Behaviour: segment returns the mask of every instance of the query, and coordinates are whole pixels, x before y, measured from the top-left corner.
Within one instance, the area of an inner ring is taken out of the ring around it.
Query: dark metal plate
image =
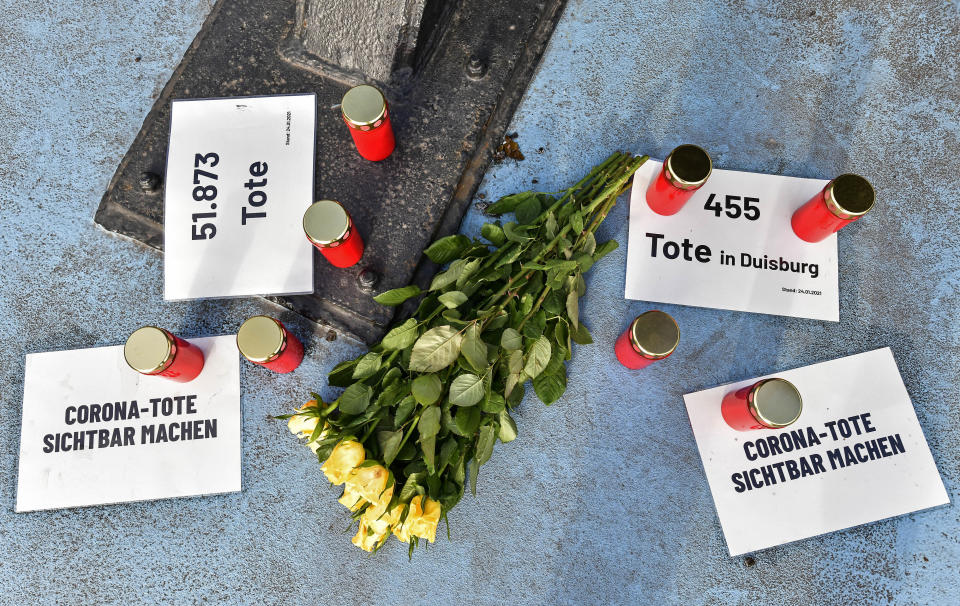
[[[427,279],[437,269],[420,252],[432,239],[455,232],[533,74],[566,1],[497,0],[461,3],[451,14],[420,71],[391,82],[387,95],[399,147],[389,159],[375,164],[358,156],[336,106],[349,85],[284,59],[280,49],[290,49],[289,30],[295,26],[295,0],[219,0],[149,114],[130,149],[121,162],[101,202],[95,220],[106,229],[127,235],[161,250],[163,242],[163,189],[149,194],[140,187],[139,178],[145,170],[162,176],[167,153],[170,99],[315,92],[318,96],[316,197],[339,199],[349,208],[367,244],[361,264],[343,271],[332,267],[316,252],[316,294],[274,299],[315,321],[325,322],[370,343],[380,337],[392,318],[393,310],[375,303],[358,282],[358,273],[367,266],[380,276],[375,292]],[[470,78],[467,67],[471,56],[479,57],[487,69],[481,79]]]

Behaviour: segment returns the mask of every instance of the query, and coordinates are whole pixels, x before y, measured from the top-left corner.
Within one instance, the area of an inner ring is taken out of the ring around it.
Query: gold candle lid
[[[703,185],[707,180],[712,172],[712,162],[707,152],[698,146],[690,144],[685,144],[677,147],[667,156],[664,165],[667,178],[674,185],[682,189],[694,189]]]
[[[155,326],[148,325],[138,329],[129,336],[124,347],[124,357],[128,365],[136,371],[145,374],[157,374],[169,366],[172,361],[175,350],[175,343],[173,337],[169,332]]]
[[[824,192],[824,199],[829,210],[835,215],[844,219],[850,219],[862,216],[868,212],[873,206],[875,201],[875,192],[871,184],[864,177],[850,173],[838,176],[827,185]]]
[[[250,361],[261,363],[269,362],[278,357],[284,348],[286,340],[286,333],[279,321],[265,315],[258,315],[247,319],[240,327],[237,334],[237,345],[241,354]]]
[[[630,329],[631,343],[635,350],[644,357],[650,359],[661,359],[670,355],[676,348],[679,342],[679,327],[671,315],[658,310],[651,310],[640,315],[633,322]]]
[[[382,119],[386,111],[386,101],[382,93],[375,87],[368,85],[360,85],[350,89],[344,96],[341,103],[342,115],[349,124],[356,127],[370,126]]]
[[[753,416],[762,424],[771,428],[782,428],[792,424],[799,418],[802,410],[802,398],[795,386],[789,381],[779,378],[763,379],[755,384],[748,394],[748,405]]]
[[[323,246],[329,246],[345,239],[350,229],[350,218],[346,211],[339,202],[332,200],[320,200],[311,205],[303,215],[303,228],[307,237],[311,242]]]

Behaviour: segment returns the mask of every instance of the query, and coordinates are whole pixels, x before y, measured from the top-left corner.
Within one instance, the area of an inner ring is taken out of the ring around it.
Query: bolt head
[[[138,183],[142,191],[146,193],[154,193],[159,190],[160,182],[160,177],[156,173],[145,171],[140,173],[138,179]]]
[[[364,292],[372,292],[379,281],[380,277],[378,273],[369,267],[362,268],[357,276],[357,282],[360,289]]]
[[[487,66],[485,62],[477,55],[471,55],[466,66],[466,71],[468,78],[476,80],[481,79],[486,74]]]

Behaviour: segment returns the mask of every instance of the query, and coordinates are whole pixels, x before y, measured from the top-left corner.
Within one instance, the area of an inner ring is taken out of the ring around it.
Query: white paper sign
[[[790,427],[780,430],[735,431],[721,417],[721,402],[725,394],[756,382],[760,377],[683,396],[726,541],[732,556],[948,503],[948,497],[889,347],[771,375],[785,379],[795,384],[804,402],[801,418]]]
[[[632,299],[835,321],[839,321],[839,302],[836,234],[816,244],[806,243],[793,233],[790,222],[793,212],[823,188],[827,181],[714,169],[708,181],[674,216],[663,216],[653,212],[646,203],[646,191],[661,169],[662,162],[648,161],[635,173],[631,197],[625,298]]]
[[[261,295],[313,293],[313,248],[303,235],[302,215],[313,201],[316,98],[314,94],[278,96],[173,101],[171,105],[171,129],[165,184],[165,215],[164,298],[170,300]]]
[[[182,384],[160,377],[142,375],[127,367],[121,346],[31,354],[26,355],[22,424],[16,506],[20,512],[239,491],[241,487],[241,419],[239,385],[239,358],[234,335],[189,339],[205,353],[205,365],[195,380]]]

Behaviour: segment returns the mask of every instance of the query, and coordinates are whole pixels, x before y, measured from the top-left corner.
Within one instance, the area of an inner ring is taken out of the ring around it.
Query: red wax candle
[[[141,374],[162,376],[178,382],[189,382],[199,375],[204,365],[204,354],[199,348],[161,328],[154,326],[145,326],[131,333],[124,347],[124,357],[129,366]]]
[[[247,319],[238,330],[237,343],[240,353],[252,363],[263,366],[277,373],[289,373],[300,365],[304,355],[303,345],[297,337],[288,331],[280,321],[268,316],[258,315]]]
[[[360,85],[349,90],[344,96],[341,103],[342,117],[348,127],[358,152],[363,158],[373,161],[379,161],[388,157],[395,150],[395,141],[386,100],[383,95],[377,88],[367,85]]]
[[[685,144],[676,148],[667,156],[657,177],[651,184],[646,193],[646,199],[649,206],[654,212],[663,215],[672,215],[678,212],[697,190],[705,184],[712,171],[712,162],[706,151],[695,145]]]
[[[332,265],[342,268],[353,266],[361,260],[364,250],[364,244],[348,213],[339,202],[331,200],[320,200],[309,207],[303,216],[303,227],[308,240],[317,248]]]
[[[779,429],[794,423],[800,416],[802,409],[802,398],[794,385],[786,380],[778,378],[762,379],[754,384],[729,393],[722,399],[721,414],[728,425],[738,431],[745,431],[761,429]]]
[[[679,329],[674,319],[667,313],[657,310],[651,310],[635,318],[628,329],[620,335],[615,344],[615,353],[621,364],[630,369],[641,369],[672,354],[679,342]]]
[[[805,241],[813,243],[821,241],[863,216],[874,206],[875,193],[871,184],[863,177],[853,174],[844,174],[832,180],[810,200],[796,210],[791,219],[791,225],[796,235]]]

